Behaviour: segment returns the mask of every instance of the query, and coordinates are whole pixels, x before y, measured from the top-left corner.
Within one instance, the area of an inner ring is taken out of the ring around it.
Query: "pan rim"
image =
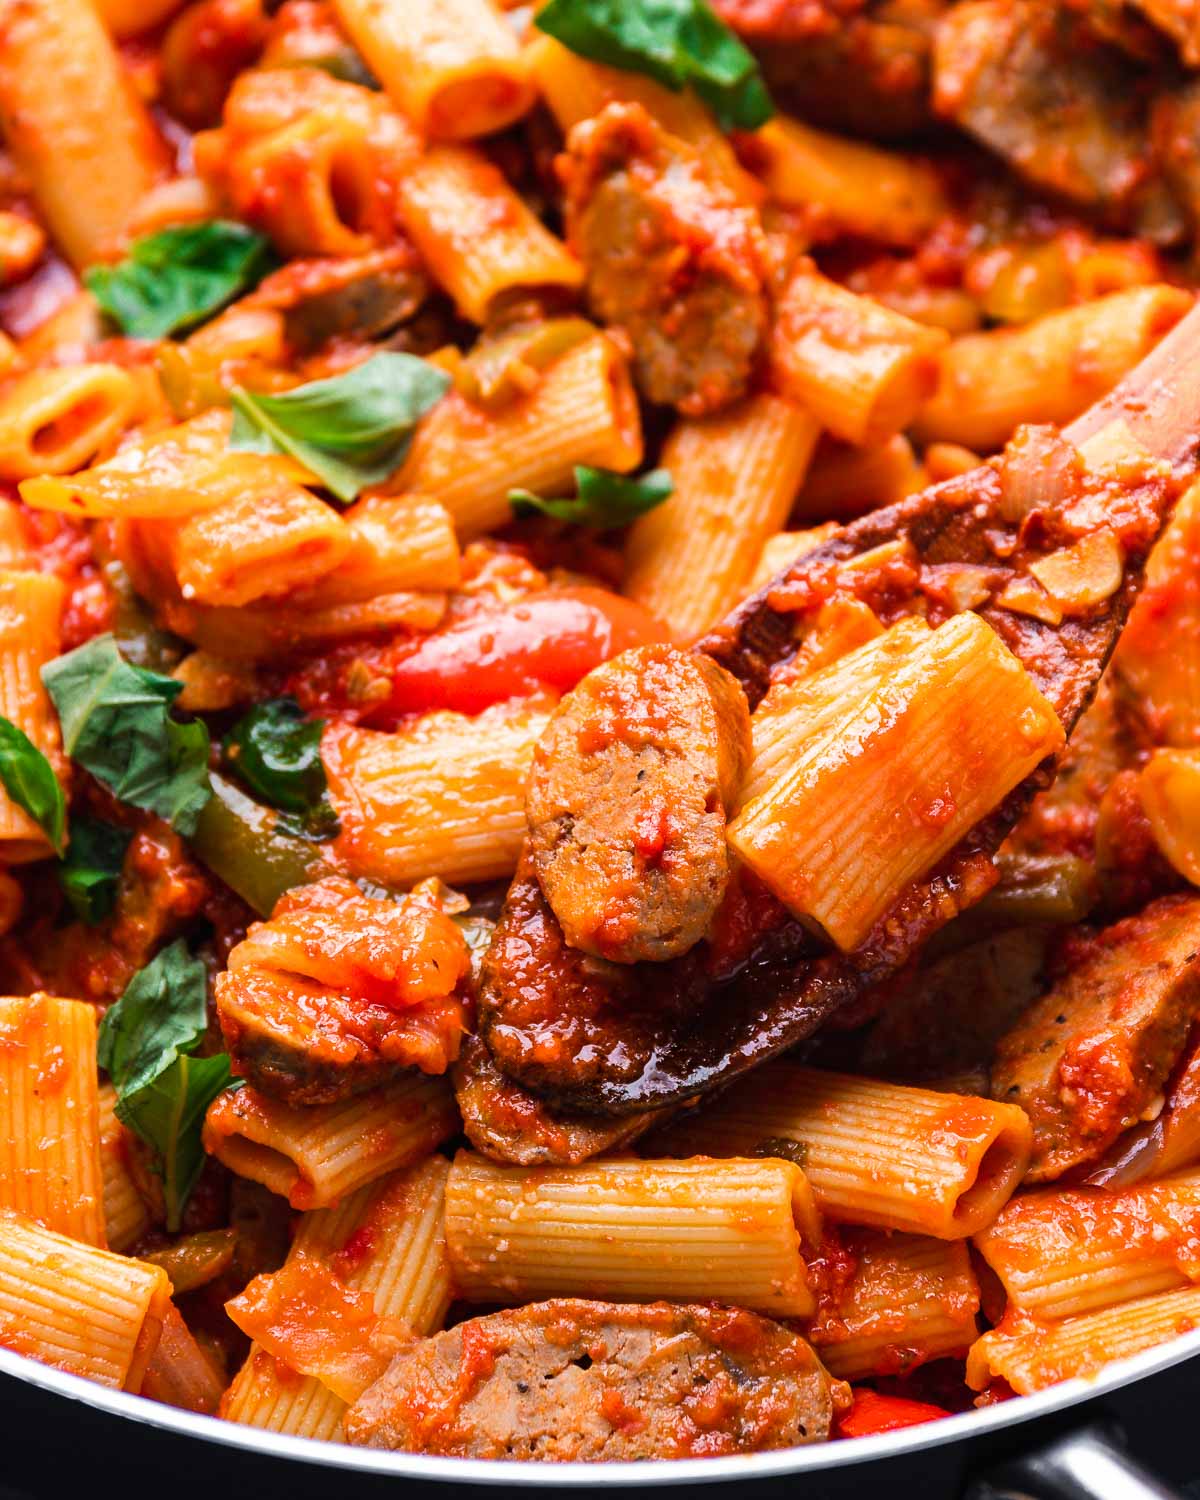
[[[124,1391],[116,1391],[0,1348],[0,1373],[51,1393],[156,1429],[262,1455],[331,1469],[450,1484],[621,1488],[725,1483],[802,1474],[892,1458],[988,1434],[1061,1411],[1170,1368],[1200,1354],[1200,1328],[1111,1365],[1093,1380],[1075,1379],[1028,1396],[899,1431],[814,1446],[728,1457],[607,1463],[533,1464],[515,1461],[449,1458],[361,1448],[270,1432],[170,1407]]]

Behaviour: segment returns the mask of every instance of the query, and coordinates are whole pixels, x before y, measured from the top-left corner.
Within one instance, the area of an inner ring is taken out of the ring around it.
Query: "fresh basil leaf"
[[[237,385],[230,392],[235,415],[229,444],[235,449],[264,453],[287,453],[303,464],[340,500],[351,501],[366,487],[387,478],[403,461],[418,420],[445,394],[451,376],[426,361],[407,354],[384,351],[343,375],[312,382],[275,396],[252,393]]]
[[[203,722],[181,723],[170,717],[169,707],[183,687],[177,680],[130,664],[120,655],[111,633],[93,639],[42,668],[42,678],[59,714],[65,751],[124,802],[159,814],[185,835],[193,834],[199,812],[212,794],[208,773],[209,734]]]
[[[575,469],[576,497],[564,499],[544,499],[526,490],[510,490],[507,498],[518,516],[540,512],[556,519],[597,529],[609,529],[626,524],[665,501],[674,491],[673,479],[666,469],[657,469],[637,478],[623,476],[607,470],[578,465]]]
[[[272,265],[268,240],[237,222],[214,220],[166,229],[134,242],[125,260],[113,266],[94,266],[85,273],[85,282],[101,306],[126,334],[147,339],[160,338],[199,323],[258,282]]]
[[[225,738],[223,748],[227,760],[251,790],[285,815],[286,830],[309,837],[330,838],[339,831],[336,815],[327,797],[327,778],[319,750],[324,720],[307,718],[294,698],[284,697],[257,704],[242,717]]]
[[[625,70],[643,73],[676,92],[690,86],[713,110],[723,129],[756,129],[773,116],[774,108],[753,56],[704,0],[550,0],[535,14],[534,25],[581,56]]]
[[[115,1105],[116,1116],[154,1149],[158,1158],[157,1169],[163,1180],[167,1229],[173,1233],[180,1229],[183,1211],[203,1168],[205,1155],[202,1143],[202,1126],[208,1106],[229,1086],[241,1086],[232,1076],[229,1055],[222,1053],[203,1058],[181,1055],[142,1090]]]
[[[62,854],[66,825],[66,805],[63,790],[48,759],[18,726],[0,715],[0,780],[11,799],[35,821],[48,836],[56,854]]]
[[[76,915],[90,925],[97,925],[110,915],[114,908],[126,850],[132,838],[130,830],[99,820],[76,816],[71,819],[71,836],[69,848],[57,867],[59,884]]]
[[[184,1206],[204,1163],[200,1132],[206,1107],[233,1080],[227,1054],[198,1058],[191,1055],[203,1040],[207,1023],[205,965],[189,954],[182,939],[164,949],[132,979],[119,1000],[108,1010],[99,1028],[97,1057],[116,1089],[115,1114],[153,1149],[163,1182],[169,1231],[178,1231]]]

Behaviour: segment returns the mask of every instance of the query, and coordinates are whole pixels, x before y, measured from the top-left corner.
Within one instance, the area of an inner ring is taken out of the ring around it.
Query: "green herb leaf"
[[[753,56],[704,0],[550,0],[535,14],[535,26],[581,56],[629,71],[642,73],[677,91],[689,86],[712,108],[723,129],[756,129],[773,116],[774,108]]]
[[[56,853],[62,854],[66,825],[66,806],[63,790],[48,759],[18,726],[0,715],[0,781],[13,801],[31,817],[47,835]]]
[[[235,221],[215,220],[166,229],[134,242],[125,260],[113,266],[94,266],[85,273],[85,282],[103,309],[127,335],[149,339],[159,338],[197,324],[258,282],[272,263],[267,239]]]
[[[556,519],[597,529],[609,529],[627,524],[665,501],[674,491],[673,479],[666,469],[657,469],[637,478],[623,476],[610,471],[577,465],[574,472],[577,491],[576,497],[564,499],[544,499],[526,490],[510,490],[507,498],[518,516],[540,512]]]
[[[387,478],[402,463],[418,420],[447,392],[450,375],[424,360],[404,353],[380,352],[344,375],[309,383],[276,396],[250,392],[236,385],[230,393],[235,415],[230,441],[231,448],[262,453],[286,452],[303,464],[339,499],[351,502],[363,488]]]
[[[223,749],[228,761],[251,790],[272,806],[289,815],[287,831],[299,831],[309,837],[334,837],[339,830],[336,816],[327,796],[327,778],[319,750],[324,720],[307,718],[294,698],[282,697],[256,705],[240,719],[225,738]]]
[[[179,1230],[183,1209],[204,1163],[200,1128],[209,1103],[233,1081],[227,1054],[203,1058],[192,1057],[207,1029],[205,966],[189,954],[182,939],[161,952],[136,975],[102,1020],[98,1040],[98,1062],[108,1073],[116,1091],[115,1114],[154,1150],[164,1186],[168,1231]]]
[[[132,838],[131,831],[103,821],[73,816],[71,824],[71,841],[67,852],[57,867],[59,883],[77,917],[93,926],[101,922],[113,911],[126,850]]]
[[[66,752],[124,802],[159,814],[185,835],[193,834],[199,812],[212,794],[208,773],[209,734],[203,722],[181,723],[170,717],[169,707],[183,687],[179,681],[130,664],[119,654],[112,634],[104,635],[45,665],[41,675],[58,713]]]

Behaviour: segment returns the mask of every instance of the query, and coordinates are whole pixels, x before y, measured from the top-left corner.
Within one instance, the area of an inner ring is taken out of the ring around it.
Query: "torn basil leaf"
[[[287,831],[319,838],[336,836],[338,821],[327,796],[327,779],[319,748],[325,721],[307,718],[294,698],[284,697],[254,705],[231,729],[222,746],[227,761],[251,791],[285,815]]]
[[[66,803],[61,785],[48,759],[18,726],[0,715],[0,780],[12,801],[32,818],[47,836],[55,852],[62,854],[66,829]]]
[[[163,950],[131,980],[120,999],[106,1013],[99,1029],[97,1057],[116,1089],[116,1117],[153,1149],[164,1190],[168,1231],[178,1231],[186,1203],[205,1161],[200,1130],[207,1107],[233,1080],[227,1054],[201,1058],[193,1055],[204,1038],[207,1022],[205,966],[188,952],[182,938]]]
[[[111,634],[106,634],[45,665],[41,675],[60,718],[65,753],[109,788],[120,801],[157,813],[184,835],[193,834],[199,812],[212,794],[208,773],[209,735],[203,722],[180,723],[170,716],[170,706],[182,688],[180,681],[130,664],[122,657]]]
[[[690,87],[712,109],[723,129],[756,129],[773,116],[774,107],[754,57],[704,0],[550,0],[535,14],[534,25],[579,55],[627,71],[642,73],[675,91]]]
[[[674,491],[673,481],[667,469],[657,469],[635,478],[596,468],[577,466],[574,471],[577,493],[575,497],[562,499],[544,499],[526,490],[511,490],[507,497],[517,516],[539,512],[559,520],[598,529],[609,529],[625,525],[665,501]]]
[[[404,353],[383,352],[342,375],[305,384],[278,395],[254,394],[237,385],[230,392],[235,415],[229,445],[242,451],[289,454],[310,470],[318,482],[345,503],[353,500],[365,487],[383,481],[402,464],[419,419],[441,399],[451,383],[449,374],[424,360]]]
[[[84,281],[100,305],[126,335],[154,340],[196,325],[257,284],[271,267],[272,259],[267,239],[241,224],[223,219],[169,228],[135,241],[125,259],[112,266],[95,266],[85,272]]]
[[[101,820],[75,816],[71,822],[71,836],[69,848],[57,867],[59,884],[76,915],[89,925],[96,925],[106,919],[114,909],[125,854],[132,837],[131,831]]]

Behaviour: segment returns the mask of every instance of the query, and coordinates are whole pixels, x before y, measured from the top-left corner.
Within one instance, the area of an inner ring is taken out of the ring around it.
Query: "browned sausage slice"
[[[617,1119],[556,1112],[546,1102],[507,1077],[496,1064],[481,1037],[471,1037],[452,1070],[452,1081],[466,1136],[478,1151],[498,1162],[520,1166],[577,1165],[605,1151],[625,1147],[656,1123],[665,1120],[673,1111],[650,1111]]]
[[[717,410],[744,394],[766,324],[765,243],[757,214],[709,171],[700,152],[664,131],[639,104],[612,104],[571,131],[565,163],[567,225],[571,242],[586,267],[588,299],[596,317],[622,331],[632,343],[637,380],[648,399],[696,416]]]
[[[1000,1039],[992,1071],[992,1097],[1022,1106],[1034,1126],[1034,1157],[1026,1180],[1051,1181],[1070,1169],[1096,1161],[1121,1133],[1142,1118],[1161,1091],[1183,1047],[1200,1005],[1200,899],[1169,896],[1097,934],[1081,960]]]
[[[536,749],[525,809],[536,875],[570,945],[619,964],[663,960],[685,953],[705,934],[724,894],[729,873],[724,823],[751,755],[748,706],[739,683],[709,660],[664,644],[630,649],[591,672],[559,706]]]
[[[829,1377],[807,1340],[782,1325],[743,1310],[659,1303],[643,1306],[560,1299],[473,1319],[404,1350],[346,1415],[345,1433],[351,1444],[453,1456],[551,1462],[697,1457],[777,1449],[826,1440],[846,1388]]]

